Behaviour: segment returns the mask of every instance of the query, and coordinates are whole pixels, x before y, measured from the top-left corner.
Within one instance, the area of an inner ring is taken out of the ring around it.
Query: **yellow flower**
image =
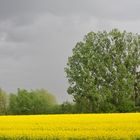
[[[140,113],[125,113],[123,114],[116,113],[112,114],[84,114],[70,115],[72,114],[66,115],[40,115],[18,116],[1,116],[0,119],[0,138],[17,139],[23,138],[36,139],[52,139],[56,138],[61,139],[72,139],[76,138],[81,139],[133,139],[140,138]]]

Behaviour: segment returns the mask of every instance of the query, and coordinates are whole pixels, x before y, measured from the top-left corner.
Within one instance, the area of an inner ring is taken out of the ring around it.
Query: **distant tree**
[[[46,90],[42,89],[38,89],[40,90],[33,90],[32,92],[33,98],[32,102],[33,106],[33,112],[34,114],[38,114],[49,113],[53,106],[55,106],[57,102],[56,101],[55,97],[50,93]]]
[[[56,104],[52,106],[51,106],[48,112],[48,114],[62,114],[61,105],[62,104]]]
[[[139,108],[140,96],[140,77],[137,77],[137,70],[140,65],[140,37],[138,34],[128,33],[126,31],[122,32],[116,29],[111,30],[113,31],[108,32],[104,31],[95,33],[96,32],[91,32],[86,35],[83,41],[77,43],[74,49],[73,47],[73,52],[72,56],[68,58],[67,66],[65,69],[67,75],[68,81],[70,85],[68,89],[68,93],[73,96],[75,102],[81,106],[86,107],[86,112],[126,112],[135,111],[138,106]]]
[[[89,104],[87,100],[86,101],[84,97],[80,97],[82,98],[80,100],[76,101],[75,105],[75,109],[77,113],[90,113],[91,111],[89,108]]]
[[[56,101],[54,96],[47,91],[43,89],[37,90],[33,90],[29,91],[22,89],[18,89],[18,93],[16,94],[12,94],[10,95],[9,112],[11,112],[11,114],[47,114],[52,106],[56,104]]]
[[[76,113],[76,111],[75,104],[71,103],[67,101],[63,102],[60,106],[60,110],[61,108],[60,113],[65,114],[69,114]]]
[[[16,115],[20,114],[18,103],[17,99],[17,95],[16,94],[12,94],[12,92],[9,96],[9,103],[8,110],[8,114],[18,114]]]
[[[0,88],[0,115],[4,115],[8,113],[7,112],[8,101],[6,92]]]
[[[30,92],[29,92],[26,90],[22,89],[18,89],[18,90],[17,94],[12,94],[10,95],[10,99],[9,108],[11,113],[12,111],[12,114],[32,114],[31,111],[32,113],[31,109],[32,111],[32,101]]]

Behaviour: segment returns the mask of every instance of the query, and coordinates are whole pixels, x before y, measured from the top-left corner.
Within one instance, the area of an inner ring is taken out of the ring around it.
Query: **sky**
[[[108,31],[114,28],[118,28],[120,30],[125,30],[129,32],[140,33],[140,0],[0,0],[0,87],[9,92],[16,92],[17,88],[32,89],[38,89],[42,88],[46,89],[51,93],[56,96],[58,102],[68,101],[72,101],[72,97],[68,95],[67,90],[68,84],[64,70],[68,59],[68,57],[72,55],[72,50],[75,46],[77,42],[81,41],[83,39],[84,35],[91,31],[97,32],[99,30],[106,30]]]

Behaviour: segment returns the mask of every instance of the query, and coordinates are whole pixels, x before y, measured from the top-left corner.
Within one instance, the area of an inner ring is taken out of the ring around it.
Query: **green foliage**
[[[77,112],[75,106],[76,105],[67,101],[65,102],[63,102],[60,106],[60,113],[64,114],[68,114],[75,113]]]
[[[18,114],[19,112],[19,110],[17,100],[17,95],[15,94],[10,94],[9,97],[9,103],[8,110],[8,114]]]
[[[61,103],[63,104],[57,104],[55,97],[47,91],[43,89],[32,90],[30,91],[23,89],[18,89],[18,90],[17,94],[14,93],[9,95],[9,99],[8,114],[21,115],[38,114],[66,114],[77,113],[78,111],[76,108],[74,103],[66,102],[68,101]]]
[[[1,89],[0,90],[0,115],[4,115],[7,114],[7,108],[8,104],[7,100],[8,100],[6,92]]]
[[[35,99],[33,100],[32,101],[33,106],[34,104],[33,113],[36,114],[44,114],[48,112],[49,114],[49,111],[52,107],[53,106],[56,104],[56,100],[54,96],[49,93],[47,93],[49,92],[43,89],[40,90],[32,91],[33,96],[31,97]]]
[[[56,104],[56,101],[53,95],[52,95],[47,91],[43,89],[39,90],[32,90],[30,91],[18,89],[18,93],[16,94],[10,94],[9,113],[10,112],[12,114],[44,114],[48,113],[51,107]]]
[[[83,112],[125,112],[134,111],[139,106],[140,92],[140,77],[137,76],[137,69],[140,65],[140,36],[136,34],[129,33],[125,32],[127,31],[121,32],[116,29],[111,30],[113,31],[108,32],[104,31],[95,33],[96,32],[91,32],[86,35],[83,41],[77,43],[73,50],[73,54],[70,58],[69,56],[67,66],[65,69],[67,75],[68,81],[70,85],[68,89],[68,93],[74,97],[74,101],[81,107],[79,108],[84,108]]]

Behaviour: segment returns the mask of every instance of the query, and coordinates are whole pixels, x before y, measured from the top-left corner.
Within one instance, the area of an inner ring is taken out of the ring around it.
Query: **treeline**
[[[54,96],[48,92],[49,91],[43,89],[31,90],[30,91],[23,89],[19,89],[18,88],[17,93],[11,93],[7,94],[4,90],[0,89],[0,115],[23,115],[42,114],[58,114],[71,113],[75,113],[77,112],[74,103],[67,102],[67,101],[61,104],[58,104]]]
[[[17,93],[9,93],[7,94],[4,90],[0,89],[0,115],[26,115],[45,114],[67,114],[86,113],[97,113],[124,112],[139,112],[140,110],[140,108],[132,108],[131,104],[129,102],[125,101],[125,105],[121,104],[121,102],[119,103],[121,108],[121,111],[118,111],[117,109],[109,107],[107,103],[102,102],[102,107],[100,110],[96,104],[96,110],[91,111],[89,108],[89,103],[85,100],[82,97],[80,102],[70,102],[66,101],[60,104],[58,104],[54,96],[51,94],[46,90],[42,89],[32,90],[19,89],[18,88]]]

